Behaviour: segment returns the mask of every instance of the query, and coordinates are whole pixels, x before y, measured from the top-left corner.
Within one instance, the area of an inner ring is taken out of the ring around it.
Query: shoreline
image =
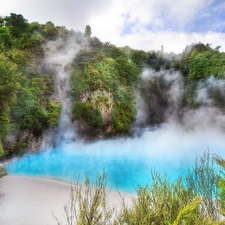
[[[16,177],[36,179],[45,180],[51,182],[57,182],[63,184],[68,184],[71,188],[71,185],[78,185],[84,188],[84,184],[79,181],[79,176],[78,179],[76,181],[72,181],[64,180],[59,178],[40,176],[28,175],[12,174],[8,173],[6,176],[12,177]],[[118,193],[132,196],[136,196],[135,195],[136,192],[131,192],[124,190],[120,190],[110,187],[109,188],[106,184],[106,190],[113,193]],[[1,182],[1,177],[0,179],[0,184]],[[106,182],[107,184],[107,180],[106,178]]]
[[[57,224],[57,222],[54,218],[54,216],[59,219],[60,222],[64,223],[64,216],[63,218],[64,211],[63,207],[69,202],[71,186],[78,183],[71,183],[60,180],[42,177],[25,176],[15,175],[8,175],[0,179],[0,224],[3,225],[50,225]],[[124,192],[120,192],[113,190],[107,189],[109,206],[113,206],[117,209],[121,207],[122,199],[129,205],[132,202],[131,197],[135,195]],[[85,187],[81,185],[82,190]]]

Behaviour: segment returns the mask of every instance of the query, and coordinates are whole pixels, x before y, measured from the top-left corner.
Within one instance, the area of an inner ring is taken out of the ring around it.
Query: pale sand
[[[14,176],[7,176],[0,179],[0,225],[52,225],[57,223],[52,214],[53,213],[64,225],[63,212],[63,207],[69,200],[69,196],[70,192],[71,184],[49,179],[32,177]],[[119,209],[121,206],[121,197],[118,192],[114,191],[110,191],[109,196],[109,203],[116,206]],[[125,193],[120,193],[127,203],[130,204],[132,195]]]

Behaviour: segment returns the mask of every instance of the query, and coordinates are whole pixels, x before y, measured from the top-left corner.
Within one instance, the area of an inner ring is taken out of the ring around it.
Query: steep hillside
[[[185,126],[190,130],[195,125],[189,120],[199,114],[200,110],[210,114],[216,113],[224,116],[225,108],[225,84],[224,80],[225,66],[225,53],[219,51],[219,46],[213,50],[209,44],[205,45],[201,43],[189,45],[180,55],[166,54],[162,52],[135,50],[128,47],[118,47],[109,43],[102,43],[97,37],[91,37],[91,27],[87,25],[84,33],[68,30],[64,27],[55,26],[52,22],[41,24],[35,22],[29,23],[22,15],[13,14],[0,19],[0,154],[2,158],[22,154],[27,151],[38,151],[52,145],[57,145],[62,140],[80,140],[89,141],[120,136],[132,135],[148,127],[154,127],[172,120]],[[224,125],[220,124],[223,130]]]

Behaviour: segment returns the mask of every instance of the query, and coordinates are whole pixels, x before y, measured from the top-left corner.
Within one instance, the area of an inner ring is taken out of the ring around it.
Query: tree
[[[44,33],[47,39],[54,40],[56,39],[58,33],[57,29],[54,24],[55,23],[53,23],[50,21],[48,22],[44,25]]]
[[[8,16],[4,18],[5,22],[5,26],[9,28],[10,32],[14,38],[20,38],[26,31],[28,27],[28,23],[26,19],[20,14],[11,13],[9,17]]]
[[[0,56],[0,157],[3,150],[3,148],[1,142],[2,138],[10,129],[10,108],[14,105],[15,105],[17,98],[17,91],[19,90],[20,86],[20,85],[19,81],[21,76],[22,75],[17,72],[17,66],[13,63],[12,63],[6,58],[2,56]]]
[[[91,37],[92,32],[91,29],[90,25],[86,25],[85,30],[85,36],[87,37]]]
[[[9,49],[12,45],[12,38],[10,34],[10,32],[8,28],[4,26],[0,26],[0,44],[1,42],[0,46],[2,46],[4,50]]]

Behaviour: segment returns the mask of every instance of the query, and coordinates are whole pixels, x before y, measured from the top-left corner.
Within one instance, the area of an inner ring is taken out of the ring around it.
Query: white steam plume
[[[71,141],[75,138],[75,134],[73,126],[72,127],[71,116],[72,104],[70,96],[70,72],[68,68],[69,64],[71,64],[77,53],[83,48],[87,47],[87,42],[86,38],[82,38],[82,36],[74,33],[74,35],[67,39],[66,41],[60,38],[54,41],[48,42],[46,47],[47,51],[46,62],[52,68],[54,68],[56,74],[55,79],[55,92],[54,96],[61,102],[62,107],[60,115],[58,127],[56,137],[54,137],[56,144],[60,144],[63,141]]]

